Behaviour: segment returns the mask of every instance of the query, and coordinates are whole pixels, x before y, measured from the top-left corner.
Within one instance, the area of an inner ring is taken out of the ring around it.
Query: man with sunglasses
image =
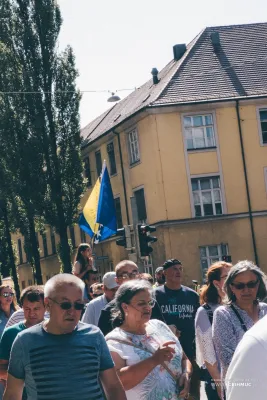
[[[100,296],[95,298],[87,305],[86,310],[82,319],[82,322],[95,325],[97,326],[101,312],[109,302],[113,300],[116,292],[119,286],[116,279],[116,272],[107,272],[103,277],[103,283],[104,293]]]
[[[84,305],[83,299],[84,283],[76,276],[69,274],[57,274],[46,283],[44,288],[45,304],[50,313],[50,318],[42,323],[19,333],[15,340],[11,351],[6,392],[3,400],[21,400],[24,383],[26,389],[28,400],[42,399],[47,400],[58,400],[73,399],[86,400],[91,399],[106,400],[126,400],[125,393],[117,376],[105,339],[97,327],[79,322]]]
[[[138,266],[133,262],[129,260],[123,260],[116,265],[115,270],[116,276],[116,280],[119,286],[125,282],[134,279],[140,279],[140,275],[139,273]],[[101,330],[104,335],[106,335],[113,330],[112,321],[112,311],[115,305],[114,299],[102,310],[99,319],[98,326]],[[158,304],[156,303],[152,310],[151,319],[157,319],[165,322],[160,310]]]
[[[0,379],[6,381],[7,377],[7,370],[10,357],[10,354],[13,343],[18,334],[26,329],[39,323],[43,321],[44,317],[45,310],[44,301],[44,292],[42,288],[37,286],[30,286],[23,290],[20,297],[20,302],[23,308],[24,316],[24,320],[4,330],[0,343]]]

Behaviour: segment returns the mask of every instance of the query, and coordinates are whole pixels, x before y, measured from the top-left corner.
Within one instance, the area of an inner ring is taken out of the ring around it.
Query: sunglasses
[[[14,293],[6,293],[6,292],[1,295],[1,296],[6,298],[11,297],[15,296],[14,295]]]
[[[256,287],[259,281],[260,280],[255,280],[257,281],[252,281],[245,283],[231,283],[232,286],[238,290],[241,290],[245,288],[246,286],[248,289],[252,289]]]
[[[120,279],[126,279],[130,278],[129,279],[137,277],[139,275],[139,271],[134,271],[131,273],[125,272],[120,275],[119,274],[117,278]]]
[[[83,303],[75,302],[73,303],[68,301],[62,302],[61,303],[49,297],[50,300],[59,305],[62,310],[70,310],[73,306],[75,310],[80,311],[84,310],[84,305]]]

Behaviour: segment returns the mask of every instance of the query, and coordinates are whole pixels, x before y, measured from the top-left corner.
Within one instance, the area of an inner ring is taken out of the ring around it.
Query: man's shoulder
[[[115,300],[110,301],[107,305],[106,305],[102,311],[111,312],[112,310],[115,306]]]
[[[106,299],[104,295],[102,295],[98,297],[93,299],[88,303],[87,308],[88,306],[93,307],[98,306],[98,305],[103,303],[105,304],[107,303]]]
[[[15,324],[6,328],[4,331],[4,335],[9,336],[22,331],[26,329],[26,327],[23,322],[19,322]]]
[[[99,328],[97,326],[90,324],[79,321],[78,325],[77,326],[77,333],[81,335],[92,334],[90,335],[99,334],[101,332]]]
[[[165,285],[160,285],[162,286],[158,286],[154,288],[154,291],[155,295],[160,295],[165,294]]]
[[[266,315],[255,324],[245,333],[244,337],[252,337],[256,339],[257,341],[262,343],[267,350],[267,315]]]

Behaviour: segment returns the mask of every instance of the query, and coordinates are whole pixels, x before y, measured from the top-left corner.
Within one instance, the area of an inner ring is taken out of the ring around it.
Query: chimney
[[[151,75],[152,73],[153,80],[153,84],[158,84],[160,80],[158,78],[158,72],[157,68],[152,68]]]
[[[176,61],[180,60],[182,56],[183,56],[186,51],[186,44],[177,44],[173,46],[173,52],[174,60]]]
[[[220,39],[219,32],[215,32],[217,31],[213,32],[212,32],[210,36],[211,41],[214,49],[214,52],[217,53],[219,51],[220,47]]]

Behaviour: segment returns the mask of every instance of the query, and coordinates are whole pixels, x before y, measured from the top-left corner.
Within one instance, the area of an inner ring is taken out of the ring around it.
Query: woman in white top
[[[196,342],[196,359],[198,364],[202,371],[203,376],[202,380],[205,380],[205,389],[208,400],[217,400],[221,399],[221,395],[219,363],[216,355],[212,337],[212,327],[213,313],[221,303],[224,296],[223,286],[229,270],[232,266],[232,264],[221,261],[210,266],[207,272],[207,284],[201,288],[200,299],[201,307],[198,309],[195,320]]]
[[[187,398],[189,390],[189,372],[191,368],[191,364],[184,354],[179,341],[166,324],[157,320],[150,320],[152,308],[155,302],[152,296],[152,288],[148,281],[140,280],[133,280],[125,283],[119,287],[115,297],[115,317],[113,324],[119,326],[106,336],[107,343],[114,361],[117,372],[125,389],[128,400],[161,400],[165,399],[172,400]]]
[[[83,280],[85,275],[88,271],[93,269],[93,265],[92,252],[90,245],[86,243],[83,243],[79,245],[76,256],[75,262],[73,266],[72,273],[76,276]]]

